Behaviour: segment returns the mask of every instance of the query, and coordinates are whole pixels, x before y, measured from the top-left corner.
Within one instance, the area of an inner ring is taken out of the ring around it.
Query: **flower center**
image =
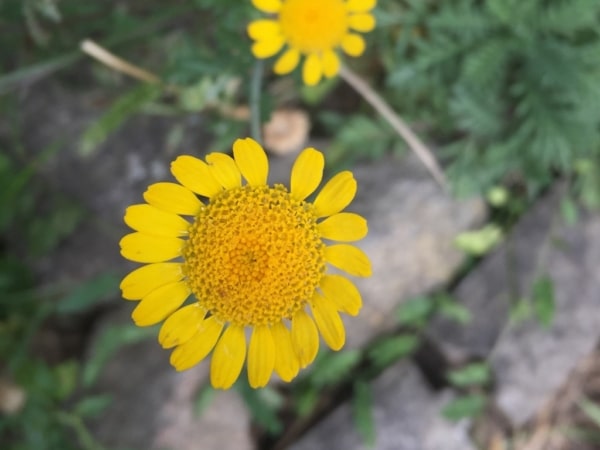
[[[247,186],[224,191],[212,199],[197,217],[189,232],[189,239],[183,251],[185,274],[197,299],[209,312],[224,321],[244,325],[261,325],[274,323],[292,315],[311,298],[325,270],[324,247],[317,229],[316,218],[311,204],[293,199],[284,186]]]
[[[343,0],[288,0],[283,3],[279,13],[279,18],[282,30],[291,47],[297,48],[305,54],[324,51],[339,46],[347,31],[347,12]]]

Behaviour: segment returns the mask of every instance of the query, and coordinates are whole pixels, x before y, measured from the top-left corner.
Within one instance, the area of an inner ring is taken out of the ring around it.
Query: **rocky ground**
[[[597,310],[600,275],[600,215],[585,213],[575,225],[565,226],[558,213],[561,185],[539,199],[514,228],[503,244],[474,266],[453,288],[452,294],[472,312],[473,319],[466,327],[439,317],[425,331],[432,352],[426,365],[420,358],[403,360],[384,371],[373,383],[376,449],[405,450],[468,450],[472,449],[573,450],[598,448],[575,432],[590,426],[578,403],[584,397],[595,400],[600,394],[600,358],[596,347],[600,336],[600,315]],[[132,120],[89,157],[79,157],[75,148],[82,130],[102,113],[108,93],[80,90],[55,82],[42,82],[20,93],[20,124],[28,155],[36,155],[55,142],[61,149],[39,172],[57,189],[84,205],[89,214],[76,232],[38,265],[41,279],[81,280],[109,270],[122,275],[132,267],[119,256],[118,240],[127,231],[121,220],[125,206],[141,201],[141,194],[151,182],[169,179],[168,164],[176,153],[206,153],[206,131],[199,116],[185,119],[185,138],[180,148],[170,148],[165,140],[172,119],[144,116]],[[394,326],[391,313],[406,299],[450,286],[467,259],[452,243],[458,233],[478,227],[486,221],[486,206],[480,199],[456,200],[443,193],[414,159],[388,157],[375,162],[358,164],[355,169],[360,194],[351,209],[368,218],[371,232],[361,245],[373,261],[373,277],[359,282],[365,305],[359,317],[347,319],[348,348],[361,348]],[[124,347],[108,362],[94,390],[112,394],[114,400],[105,413],[92,424],[92,432],[104,446],[138,449],[253,449],[257,446],[252,420],[236,392],[219,392],[200,417],[194,413],[195,396],[207,380],[207,364],[179,374],[168,365],[168,354],[151,340]],[[444,383],[444,370],[474,361],[489,361],[494,373],[485,415],[476,421],[447,422],[440,414],[441,407],[460,394]],[[349,401],[342,401],[291,442],[274,443],[275,448],[310,449],[360,449],[366,447],[354,426]],[[514,324],[507,318],[514,295],[528,296],[532,280],[545,273],[555,282],[556,318],[547,330],[532,320]],[[84,358],[96,352],[101,331],[115,324],[128,323],[132,305],[117,298],[108,300],[85,339]],[[273,158],[271,181],[285,180],[294,155]],[[313,143],[327,153],[327,144]]]

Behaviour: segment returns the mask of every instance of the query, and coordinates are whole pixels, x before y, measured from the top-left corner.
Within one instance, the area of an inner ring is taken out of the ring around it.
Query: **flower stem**
[[[372,89],[359,75],[352,71],[347,67],[342,65],[340,72],[340,76],[360,94],[394,129],[405,141],[416,155],[422,162],[433,177],[444,190],[448,190],[448,185],[444,174],[433,154],[410,128],[392,109],[379,94]]]
[[[250,105],[251,111],[250,118],[251,134],[252,138],[258,142],[262,142],[261,131],[261,88],[263,73],[263,60],[257,59],[254,66],[250,88]]]

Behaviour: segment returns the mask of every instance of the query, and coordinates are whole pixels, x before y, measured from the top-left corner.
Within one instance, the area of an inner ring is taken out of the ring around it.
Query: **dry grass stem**
[[[358,75],[345,66],[342,66],[340,70],[340,76],[358,92],[394,129],[405,141],[416,155],[422,162],[441,187],[448,191],[448,185],[444,174],[433,154],[410,128],[374,90]]]
[[[161,79],[159,77],[148,71],[132,64],[118,57],[91,40],[87,39],[81,43],[80,47],[82,51],[107,66],[115,70],[130,76],[134,78],[148,83],[157,84],[161,83]]]

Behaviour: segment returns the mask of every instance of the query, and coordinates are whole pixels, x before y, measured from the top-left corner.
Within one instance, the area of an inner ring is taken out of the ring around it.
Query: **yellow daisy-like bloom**
[[[340,48],[347,54],[354,57],[360,56],[365,51],[365,42],[362,36],[356,32],[369,32],[375,28],[375,17],[369,12],[376,6],[376,0],[252,0],[255,7],[263,12],[276,15],[273,19],[262,19],[251,22],[248,27],[248,34],[255,42],[252,47],[252,53],[258,58],[268,58],[275,55],[287,44],[287,48],[275,63],[274,70],[276,74],[287,74],[294,70],[298,64],[302,55],[306,57],[302,72],[304,83],[308,85],[317,85],[323,76],[329,78],[338,74],[341,65],[336,49]]]
[[[348,278],[337,273],[329,273],[328,265],[354,276],[368,276],[372,273],[369,259],[359,248],[346,243],[363,238],[367,232],[366,220],[357,214],[341,211],[354,199],[357,184],[350,171],[341,172],[329,180],[311,203],[306,200],[321,183],[324,165],[323,153],[311,148],[304,149],[293,165],[289,190],[281,185],[267,186],[268,160],[263,148],[252,139],[237,139],[233,146],[234,158],[222,153],[212,153],[206,156],[206,162],[191,156],[180,156],[171,164],[171,172],[179,183],[162,182],[151,185],[144,194],[145,203],[127,207],[124,221],[135,231],[120,240],[121,254],[127,259],[145,264],[127,275],[121,283],[122,295],[126,300],[141,300],[131,316],[138,326],[150,326],[166,319],[159,333],[159,342],[165,348],[174,348],[169,361],[178,370],[189,369],[213,352],[210,375],[214,388],[228,388],[237,380],[246,359],[249,382],[254,388],[266,385],[274,371],[287,382],[315,359],[319,345],[319,331],[328,347],[338,351],[345,343],[345,330],[339,312],[357,315],[363,303],[358,290]],[[191,293],[196,300],[183,306]],[[324,243],[325,239],[343,243]],[[246,331],[250,334],[247,346]]]

